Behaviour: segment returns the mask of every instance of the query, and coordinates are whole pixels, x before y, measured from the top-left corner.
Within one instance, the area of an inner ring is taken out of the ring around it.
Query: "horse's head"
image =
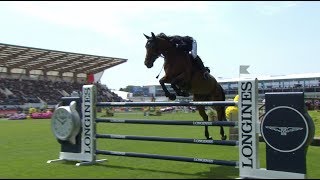
[[[153,67],[153,64],[157,58],[161,55],[161,51],[160,53],[158,47],[157,39],[153,32],[152,31],[152,36],[150,37],[144,34],[144,35],[147,39],[147,42],[145,46],[146,48],[146,54],[144,64],[149,68]]]
[[[165,50],[167,50],[170,45],[169,41],[165,40],[164,38],[156,37],[152,31],[151,33],[151,37],[144,34],[144,36],[147,38],[147,42],[145,46],[146,48],[146,54],[144,64],[149,68],[153,67],[153,64],[158,57],[162,54],[163,54]]]

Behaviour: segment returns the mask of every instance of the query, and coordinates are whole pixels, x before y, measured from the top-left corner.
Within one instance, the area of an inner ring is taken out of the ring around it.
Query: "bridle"
[[[158,43],[156,39],[152,39],[148,41],[151,42],[151,40],[153,44],[152,45],[148,44],[146,44],[146,48],[154,47],[152,48],[156,49],[154,51],[158,53],[159,52]],[[157,58],[154,59],[156,59],[160,57],[165,58],[165,55],[164,57],[163,53],[158,54],[160,55],[154,55],[157,53],[153,53],[153,56]]]

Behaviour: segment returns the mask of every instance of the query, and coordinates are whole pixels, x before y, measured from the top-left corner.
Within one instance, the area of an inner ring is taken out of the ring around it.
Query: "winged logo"
[[[287,133],[296,131],[304,129],[300,127],[284,127],[268,126],[264,126],[267,128],[281,133],[282,136],[286,136],[287,134]]]

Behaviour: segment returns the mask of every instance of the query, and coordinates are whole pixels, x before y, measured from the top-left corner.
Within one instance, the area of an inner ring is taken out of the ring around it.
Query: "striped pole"
[[[188,102],[184,101],[186,102],[97,102],[96,105],[97,106],[101,107],[110,106],[124,107],[124,106],[128,107],[132,107],[151,106],[237,106],[237,102],[231,101],[194,101]]]
[[[96,150],[96,154],[110,155],[119,156],[135,157],[142,158],[156,159],[169,160],[177,161],[190,162],[198,163],[211,164],[219,165],[232,166],[238,166],[238,162],[236,161],[218,160],[214,159],[194,158],[178,156],[170,156],[166,155],[150,154],[143,153],[127,152],[114,151],[100,150]]]
[[[118,123],[137,124],[148,124],[167,125],[180,125],[199,126],[226,126],[233,127],[238,125],[238,122],[232,121],[198,121],[172,120],[150,120],[132,119],[128,120],[124,119],[113,119],[97,118],[95,122],[100,123]]]
[[[232,140],[216,140],[198,139],[178,138],[167,137],[147,136],[139,136],[129,135],[109,134],[96,134],[96,138],[112,139],[131,140],[153,141],[168,142],[186,143],[201,144],[221,145],[233,146],[237,146],[238,145],[238,141]]]

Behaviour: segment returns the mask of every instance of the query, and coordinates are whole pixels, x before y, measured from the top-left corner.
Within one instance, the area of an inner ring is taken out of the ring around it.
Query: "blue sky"
[[[302,73],[315,73],[320,71],[320,2],[314,1],[305,2],[301,1],[236,1],[232,2],[222,1],[191,1],[181,2],[167,1],[159,2],[155,1],[143,2],[134,1],[130,2],[122,1],[118,2],[106,1],[58,1],[54,2],[48,1],[0,1],[0,10],[1,26],[0,31],[1,43],[88,54],[124,58],[129,60],[125,63],[104,71],[101,82],[113,90],[130,85],[141,85],[159,84],[156,78],[162,67],[163,59],[159,58],[152,69],[148,69],[144,64],[146,40],[142,33],[149,35],[152,31],[156,34],[163,32],[168,35],[176,34],[193,36],[198,41],[198,53],[206,66],[210,67],[212,75],[216,77],[230,78],[239,77],[239,65],[250,65],[249,72],[258,75],[278,75]],[[163,70],[160,77],[164,75]]]

